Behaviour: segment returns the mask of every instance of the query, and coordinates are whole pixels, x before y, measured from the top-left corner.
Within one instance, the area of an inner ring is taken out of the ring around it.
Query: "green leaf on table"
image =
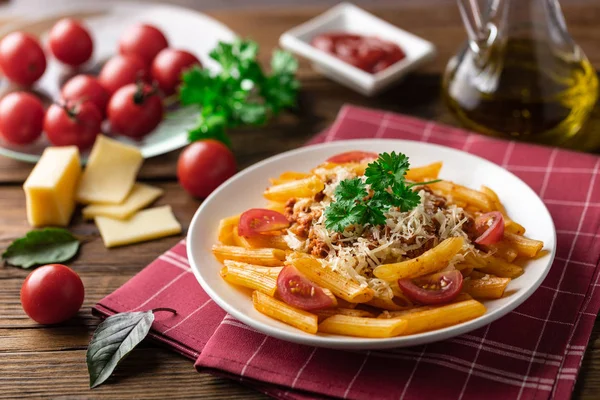
[[[96,387],[103,383],[109,378],[116,367],[148,334],[154,320],[154,311],[169,311],[175,313],[173,309],[158,308],[143,312],[129,312],[117,314],[109,317],[99,324],[88,346],[86,359],[90,381],[90,388]]]
[[[72,258],[76,255],[80,245],[80,241],[67,230],[60,228],[45,228],[45,229],[30,231],[24,237],[14,240],[2,255],[2,257],[8,264],[24,268],[28,268],[37,265],[65,262]]]

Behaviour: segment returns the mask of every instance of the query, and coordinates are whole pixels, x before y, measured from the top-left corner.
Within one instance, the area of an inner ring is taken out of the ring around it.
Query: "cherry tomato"
[[[125,56],[115,56],[108,60],[101,70],[98,79],[100,83],[107,91],[111,95],[125,85],[138,82],[140,80],[148,82],[148,70],[143,60],[135,55],[127,55]]]
[[[483,245],[488,245],[496,243],[503,239],[504,231],[504,219],[502,214],[496,210],[482,215],[476,218],[475,223],[475,228],[480,235],[475,241],[475,243]]]
[[[279,274],[277,280],[277,293],[284,302],[292,306],[305,310],[312,310],[321,309],[333,306],[333,300],[325,294],[322,288],[314,284],[309,280],[300,274],[296,268],[288,265],[283,268]]]
[[[84,297],[84,286],[78,274],[71,269],[61,264],[50,264],[38,268],[29,274],[22,286],[20,293],[20,297],[23,309],[30,318],[41,324],[54,324],[66,321],[76,315],[83,303]]]
[[[95,77],[81,74],[83,75],[77,75],[66,82],[61,91],[61,96],[63,100],[74,102],[81,101],[89,101],[93,103],[103,115],[106,113],[106,109],[109,99],[109,95],[105,88],[101,85]]]
[[[49,35],[49,47],[53,55],[60,61],[68,65],[76,67],[86,62],[91,58],[93,51],[93,41],[91,35],[87,30],[79,21],[69,18],[65,18],[58,21],[51,29]]]
[[[460,294],[463,284],[463,277],[459,270],[453,270],[434,274],[414,279],[402,279],[398,280],[398,284],[403,293],[411,300],[424,304],[438,304],[450,302]]]
[[[107,111],[109,121],[113,132],[137,139],[141,138],[153,130],[161,121],[163,117],[163,105],[161,100],[156,91],[156,89],[146,84],[129,84],[118,90],[110,99]]]
[[[32,143],[39,138],[42,132],[44,116],[45,111],[41,101],[33,95],[25,92],[14,92],[5,96],[0,102],[0,134],[7,142],[20,145]]]
[[[44,130],[49,140],[53,145],[60,146],[74,145],[83,150],[90,147],[94,143],[97,136],[101,131],[102,115],[96,106],[91,101],[80,102],[68,102],[64,105],[52,104],[46,114],[44,121]]]
[[[205,198],[214,190],[227,179],[235,174],[237,169],[235,159],[229,148],[222,143],[214,140],[204,140],[191,143],[180,155],[177,166],[177,174],[179,182],[184,189],[191,195],[198,198]]]
[[[326,160],[327,162],[341,164],[345,163],[358,162],[369,160],[373,160],[377,159],[379,155],[373,152],[357,151],[350,151],[341,153],[331,157]]]
[[[119,41],[119,52],[123,55],[135,54],[142,58],[146,65],[150,66],[153,60],[161,50],[168,47],[168,41],[162,32],[154,26],[146,24],[136,24],[124,32]]]
[[[166,48],[159,52],[152,63],[151,74],[153,80],[157,82],[160,89],[166,94],[172,94],[180,83],[182,72],[190,68],[195,65],[202,66],[199,60],[192,54],[186,51]]]
[[[13,32],[4,37],[0,42],[0,67],[4,75],[11,81],[21,85],[30,85],[42,76],[46,68],[46,57],[38,41],[31,35],[21,32]]]
[[[289,227],[290,223],[284,215],[276,211],[267,209],[254,208],[246,211],[241,215],[238,225],[238,232],[240,236],[249,237],[259,235],[264,232],[268,232],[280,230]]]

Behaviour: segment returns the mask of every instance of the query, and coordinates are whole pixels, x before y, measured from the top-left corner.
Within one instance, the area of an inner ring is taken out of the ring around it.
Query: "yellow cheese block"
[[[144,184],[136,183],[123,203],[117,205],[105,204],[93,204],[83,208],[82,212],[84,219],[92,219],[98,216],[103,216],[118,219],[126,219],[132,216],[134,213],[150,204],[163,194],[163,190],[159,188]]]
[[[182,228],[173,214],[170,206],[166,205],[141,211],[135,214],[129,220],[121,220],[100,216],[96,217],[95,221],[106,247],[113,247],[147,241],[180,233]]]
[[[84,203],[98,203],[119,204],[123,202],[133,187],[139,169],[143,161],[142,154],[136,147],[124,144],[99,134],[96,140],[91,152],[87,165],[83,173],[77,194],[77,201]]]
[[[64,147],[47,147],[42,156],[23,185],[26,196],[27,219],[31,226],[68,226],[75,206],[75,195],[81,174],[79,151],[74,145]]]

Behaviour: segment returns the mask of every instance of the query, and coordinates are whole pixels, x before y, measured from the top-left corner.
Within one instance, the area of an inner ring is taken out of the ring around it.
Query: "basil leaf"
[[[151,327],[154,320],[154,315],[152,311],[144,312],[132,312],[116,314],[103,321],[97,328],[88,347],[86,358],[90,380],[90,388],[97,387],[108,379],[120,361],[146,337]]]
[[[11,244],[2,255],[3,260],[12,265],[24,268],[29,268],[36,265],[65,262],[75,256],[79,248],[79,240],[68,231],[60,228],[46,228],[41,230],[30,231],[25,236],[14,241]]]

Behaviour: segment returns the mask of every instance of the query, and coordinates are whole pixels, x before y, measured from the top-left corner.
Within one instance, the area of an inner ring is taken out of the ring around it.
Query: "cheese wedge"
[[[74,145],[64,147],[47,147],[42,156],[30,174],[23,186],[26,197],[27,218],[30,225],[37,227],[44,226],[68,226],[75,206],[75,195],[81,174],[79,151]]]
[[[77,193],[77,201],[85,204],[92,203],[120,204],[125,200],[134,185],[137,173],[143,161],[142,154],[136,147],[124,144],[99,134],[96,140],[90,155],[87,166],[83,173]]]
[[[103,204],[93,204],[83,208],[82,212],[84,219],[92,219],[98,216],[103,216],[118,219],[126,219],[132,216],[134,213],[150,204],[163,194],[163,189],[140,183],[136,183],[123,203],[117,205]]]
[[[170,206],[166,205],[141,211],[135,214],[129,220],[121,220],[100,216],[96,217],[95,221],[105,245],[107,248],[142,242],[177,234],[181,232],[181,226],[175,218],[173,214]]]

